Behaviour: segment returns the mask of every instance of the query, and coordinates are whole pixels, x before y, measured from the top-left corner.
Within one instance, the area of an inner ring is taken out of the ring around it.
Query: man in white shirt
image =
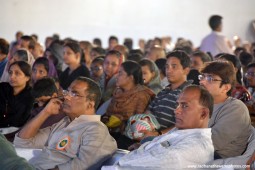
[[[220,33],[222,30],[222,17],[218,15],[214,15],[210,17],[209,21],[209,25],[212,30],[212,32],[203,39],[201,44],[200,46],[200,50],[206,52],[210,52],[213,57],[220,53],[227,53],[232,54],[233,52],[230,47],[228,43],[228,41],[226,37],[220,34]]]
[[[192,85],[185,88],[178,98],[178,105],[175,111],[176,121],[176,128],[162,135],[155,138],[151,141],[145,143],[135,150],[121,158],[115,166],[107,167],[107,166],[102,169],[174,169],[195,168],[199,168],[198,165],[203,165],[209,161],[213,160],[213,154],[214,150],[211,137],[211,129],[207,128],[210,115],[212,114],[213,108],[213,99],[209,92],[200,86]]]

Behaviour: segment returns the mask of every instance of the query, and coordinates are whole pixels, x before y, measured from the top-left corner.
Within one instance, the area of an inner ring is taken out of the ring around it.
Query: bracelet
[[[158,136],[161,135],[162,135],[162,133],[159,129],[155,129],[156,132],[157,130]]]

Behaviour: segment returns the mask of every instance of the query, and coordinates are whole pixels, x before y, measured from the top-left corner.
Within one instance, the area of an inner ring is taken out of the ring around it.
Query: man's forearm
[[[20,138],[24,139],[28,139],[34,137],[37,133],[41,126],[49,116],[48,114],[47,114],[42,110],[39,114],[27,123],[21,130],[18,135]]]

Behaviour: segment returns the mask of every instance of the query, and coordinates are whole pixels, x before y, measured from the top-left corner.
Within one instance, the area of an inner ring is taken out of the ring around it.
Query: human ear
[[[190,71],[190,68],[188,67],[187,66],[184,70],[185,74],[188,75]]]
[[[202,108],[201,119],[204,119],[208,117],[209,113],[209,109],[207,108]]]
[[[224,84],[223,87],[223,93],[227,93],[231,88],[232,87],[231,84]]]
[[[76,54],[75,52],[75,55],[76,59],[80,59],[81,55],[81,54],[77,52]]]
[[[89,109],[93,109],[95,105],[95,102],[93,101],[89,101],[88,106]]]

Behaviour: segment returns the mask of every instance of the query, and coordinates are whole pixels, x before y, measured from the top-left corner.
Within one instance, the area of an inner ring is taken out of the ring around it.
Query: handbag
[[[124,134],[131,139],[135,139],[140,138],[144,136],[144,134],[139,132],[139,131],[144,130],[153,131],[156,129],[160,129],[160,125],[154,115],[150,114],[135,114],[128,119]]]

